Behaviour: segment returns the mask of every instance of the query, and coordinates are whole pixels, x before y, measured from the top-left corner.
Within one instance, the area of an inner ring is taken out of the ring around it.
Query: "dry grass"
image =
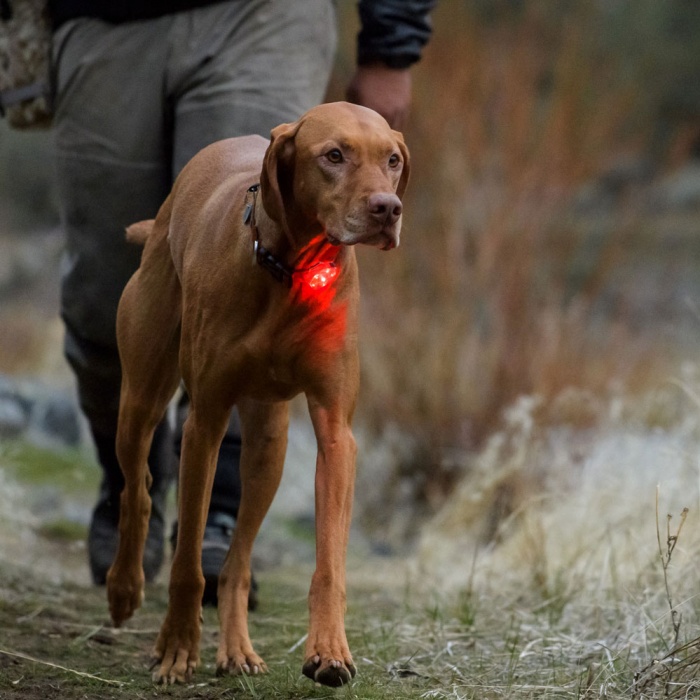
[[[550,502],[567,481],[577,481],[588,440],[603,442],[601,449],[625,451],[623,432],[682,428],[685,418],[677,394],[663,385],[678,367],[680,350],[662,322],[682,314],[662,302],[675,284],[679,258],[672,259],[662,235],[675,226],[650,215],[646,185],[624,181],[609,201],[581,206],[578,196],[606,173],[644,153],[652,127],[647,91],[622,64],[630,58],[601,48],[601,5],[592,2],[570,3],[554,22],[557,2],[498,3],[494,21],[485,21],[474,3],[440,3],[435,13],[435,37],[414,74],[415,110],[406,134],[414,162],[401,249],[385,257],[361,250],[362,288],[361,350],[363,375],[358,422],[361,428],[358,519],[394,547],[419,536],[420,524],[447,504],[439,518],[455,517],[472,538],[487,542],[504,537],[503,529],[524,523],[527,535],[513,550],[543,547],[540,519],[514,516],[529,498]],[[534,422],[532,440],[514,436],[512,423],[519,414]],[[555,585],[542,557],[531,573],[544,590]],[[655,278],[642,272],[668,258],[668,273]],[[618,25],[630,47],[636,26]],[[474,489],[476,472],[478,495],[460,497],[460,489]],[[604,489],[602,502],[616,506]],[[605,543],[607,532],[594,528]]]
[[[52,552],[30,564],[30,551],[44,551],[42,544],[25,541],[23,558],[4,561],[0,571],[0,622],[6,633],[0,651],[0,695],[25,698],[144,697],[165,694],[177,698],[303,698],[499,700],[503,698],[615,700],[695,697],[700,667],[700,611],[695,592],[700,539],[696,533],[697,497],[687,486],[688,466],[664,454],[667,442],[640,464],[640,475],[629,472],[641,452],[612,451],[623,468],[606,483],[600,478],[608,469],[600,456],[580,457],[579,479],[545,498],[532,492],[497,527],[498,535],[485,542],[478,515],[483,516],[489,488],[471,489],[471,525],[451,524],[448,512],[425,536],[431,557],[414,563],[391,559],[350,559],[347,628],[360,674],[351,687],[337,691],[314,687],[300,675],[299,640],[304,638],[309,567],[287,566],[258,572],[264,607],[251,617],[253,637],[270,664],[271,674],[256,679],[217,678],[212,667],[217,640],[215,613],[206,609],[201,668],[190,685],[160,691],[150,683],[146,660],[165,608],[166,584],[149,585],[145,606],[119,634],[107,627],[104,593],[73,577],[81,564],[69,550]],[[503,437],[512,456],[511,468],[531,468],[538,428],[529,405],[509,417],[511,434]],[[657,542],[652,488],[648,505],[640,507],[641,495],[654,475],[653,463],[667,471],[671,484],[662,484],[659,511],[679,513],[684,502],[692,507],[682,531],[676,514],[667,531],[661,514]],[[0,528],[16,538],[21,494],[15,489],[14,504]],[[45,576],[48,560],[63,561],[63,572]],[[495,458],[494,445],[484,452],[484,461]],[[480,544],[477,556],[466,538]]]
[[[490,697],[676,698],[695,697],[700,687],[700,600],[697,596],[700,498],[697,455],[700,448],[700,418],[693,402],[697,387],[688,371],[683,386],[673,385],[633,401],[614,397],[589,404],[589,421],[585,429],[565,422],[555,425],[543,399],[523,398],[507,411],[503,429],[493,434],[443,508],[422,535],[414,572],[415,581],[438,581],[442,592],[462,601],[465,619],[485,637],[475,643],[487,650],[476,655],[482,662],[498,648],[497,638],[513,638],[514,656],[487,661],[481,695],[474,690],[474,674],[468,674],[458,694],[433,697]],[[517,668],[509,671],[505,660]]]

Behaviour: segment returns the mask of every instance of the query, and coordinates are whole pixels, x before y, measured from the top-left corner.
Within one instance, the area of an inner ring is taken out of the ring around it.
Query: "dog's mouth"
[[[346,235],[337,236],[326,230],[326,238],[331,245],[336,246],[354,246],[360,244],[378,248],[383,251],[389,251],[399,246],[399,233],[395,228],[389,227],[378,232],[361,235],[345,232]]]

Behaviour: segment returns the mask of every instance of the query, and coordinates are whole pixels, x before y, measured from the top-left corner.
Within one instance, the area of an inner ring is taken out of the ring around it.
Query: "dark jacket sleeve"
[[[431,24],[429,14],[438,0],[359,0],[359,9],[361,30],[358,36],[358,61],[360,65],[376,61],[380,61],[393,68],[406,68],[419,60],[423,46],[427,43],[431,33]]]

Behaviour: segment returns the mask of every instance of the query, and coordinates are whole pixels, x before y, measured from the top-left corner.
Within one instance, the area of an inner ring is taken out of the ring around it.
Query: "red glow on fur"
[[[337,282],[342,269],[335,263],[327,260],[316,263],[303,270],[297,270],[294,274],[293,290],[296,290],[297,300],[313,309],[315,313],[324,312],[330,308],[336,295]]]
[[[342,267],[339,257],[342,253],[337,246],[330,244],[324,234],[320,234],[306,245],[299,253],[294,265],[295,270],[293,274],[292,292],[297,302],[306,306],[314,316],[324,314],[333,307],[336,294],[342,285]],[[343,317],[340,325],[344,327],[344,313],[338,309],[337,314]]]
[[[347,301],[338,300],[337,295],[343,287],[342,266],[336,262],[324,256],[319,260],[305,260],[307,266],[302,269],[297,268],[293,275],[292,295],[296,303],[304,309],[304,318],[299,325],[307,329],[306,343],[313,354],[319,358],[328,353],[336,353],[342,348],[346,341],[347,313]],[[337,255],[337,251],[324,251],[333,253]]]

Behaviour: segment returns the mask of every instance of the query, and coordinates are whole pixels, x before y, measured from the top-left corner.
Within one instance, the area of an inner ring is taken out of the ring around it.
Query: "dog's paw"
[[[318,654],[307,659],[304,663],[302,670],[303,674],[309,678],[320,684],[332,687],[339,687],[349,683],[356,674],[356,669],[350,657],[343,660],[328,658],[321,658]]]
[[[110,615],[115,627],[120,627],[122,623],[129,619],[141,605],[144,599],[145,579],[142,569],[135,573],[127,575],[112,567],[107,574],[107,592]]]
[[[187,649],[178,649],[174,654],[168,658],[160,657],[154,652],[151,665],[152,677],[154,683],[165,685],[180,683],[186,683],[191,681],[198,664],[198,657],[191,654]]]
[[[262,658],[251,649],[246,651],[228,652],[219,651],[217,655],[217,675],[256,675],[267,672],[268,668]]]
[[[195,616],[190,624],[171,624],[167,617],[160,632],[152,657],[151,669],[153,673],[153,681],[164,685],[189,682],[194,674],[199,662],[199,641],[201,633],[201,619]]]

